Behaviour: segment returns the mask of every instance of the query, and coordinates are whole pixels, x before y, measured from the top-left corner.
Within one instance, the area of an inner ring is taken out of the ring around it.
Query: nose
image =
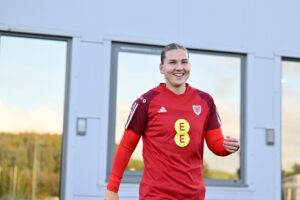
[[[179,63],[177,64],[175,69],[178,70],[183,70],[183,66],[182,63]]]

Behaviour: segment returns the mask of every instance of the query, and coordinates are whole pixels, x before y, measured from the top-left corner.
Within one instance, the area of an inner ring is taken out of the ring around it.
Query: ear
[[[161,75],[162,74],[164,74],[163,65],[164,64],[160,64],[159,67]]]

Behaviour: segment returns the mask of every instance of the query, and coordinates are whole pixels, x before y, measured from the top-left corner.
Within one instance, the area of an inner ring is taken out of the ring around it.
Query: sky
[[[0,104],[0,131],[31,131],[57,133],[62,133],[63,113],[64,91],[66,64],[67,43],[64,41],[59,41],[40,39],[34,39],[6,36],[1,36],[0,39]]]
[[[57,133],[62,133],[65,82],[67,43],[62,41],[1,36],[0,43],[0,131],[31,131]],[[239,138],[240,104],[240,85],[241,61],[239,57],[222,56],[194,53],[190,53],[191,69],[191,75],[188,82],[192,86],[209,93],[213,96],[222,120],[224,135],[231,135]],[[159,55],[126,53],[122,51],[119,56],[117,91],[116,142],[118,142],[121,138],[131,105],[140,95],[164,81],[164,77],[159,72]],[[300,63],[284,61],[282,65],[282,91],[283,95],[282,102],[282,119],[283,167],[289,169],[296,160],[300,165],[300,157],[293,152],[299,152],[300,132],[300,105]],[[216,168],[234,172],[239,165],[239,155],[235,154],[225,158],[216,157],[206,149],[206,156],[209,165]],[[141,144],[140,144],[132,157],[142,158]]]

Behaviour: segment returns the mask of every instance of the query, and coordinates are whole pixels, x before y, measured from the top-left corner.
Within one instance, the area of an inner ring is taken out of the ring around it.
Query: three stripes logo
[[[168,111],[163,107],[161,107],[159,111],[157,112],[159,113],[163,113]]]
[[[134,104],[133,104],[131,109],[130,114],[129,116],[126,124],[125,127],[128,128],[128,126],[137,108],[139,104],[138,105],[135,101]]]

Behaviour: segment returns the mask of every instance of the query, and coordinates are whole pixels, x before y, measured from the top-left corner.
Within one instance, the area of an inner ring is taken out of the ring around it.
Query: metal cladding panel
[[[51,0],[41,2],[34,0],[23,1],[1,0],[0,7],[0,31],[72,37],[70,72],[70,98],[68,138],[66,188],[65,199],[96,199],[104,195],[106,185],[105,178],[107,148],[109,103],[111,41],[159,45],[164,45],[171,42],[177,42],[194,49],[221,51],[247,54],[246,93],[246,130],[245,134],[246,186],[242,188],[222,187],[207,187],[207,199],[280,199],[279,193],[281,188],[280,171],[280,113],[280,76],[279,68],[281,52],[288,57],[300,57],[300,47],[299,43],[300,23],[299,1],[281,2],[268,0],[264,1],[194,1],[170,0],[162,1],[158,0],[143,2],[138,0],[128,1],[102,1],[94,0],[90,1],[70,0],[65,1]],[[138,184],[121,186],[120,195],[122,199],[137,199],[138,189]],[[88,130],[86,136],[80,137],[76,135],[76,117],[86,117],[88,121]],[[267,146],[265,142],[265,129],[275,129],[275,145]]]

